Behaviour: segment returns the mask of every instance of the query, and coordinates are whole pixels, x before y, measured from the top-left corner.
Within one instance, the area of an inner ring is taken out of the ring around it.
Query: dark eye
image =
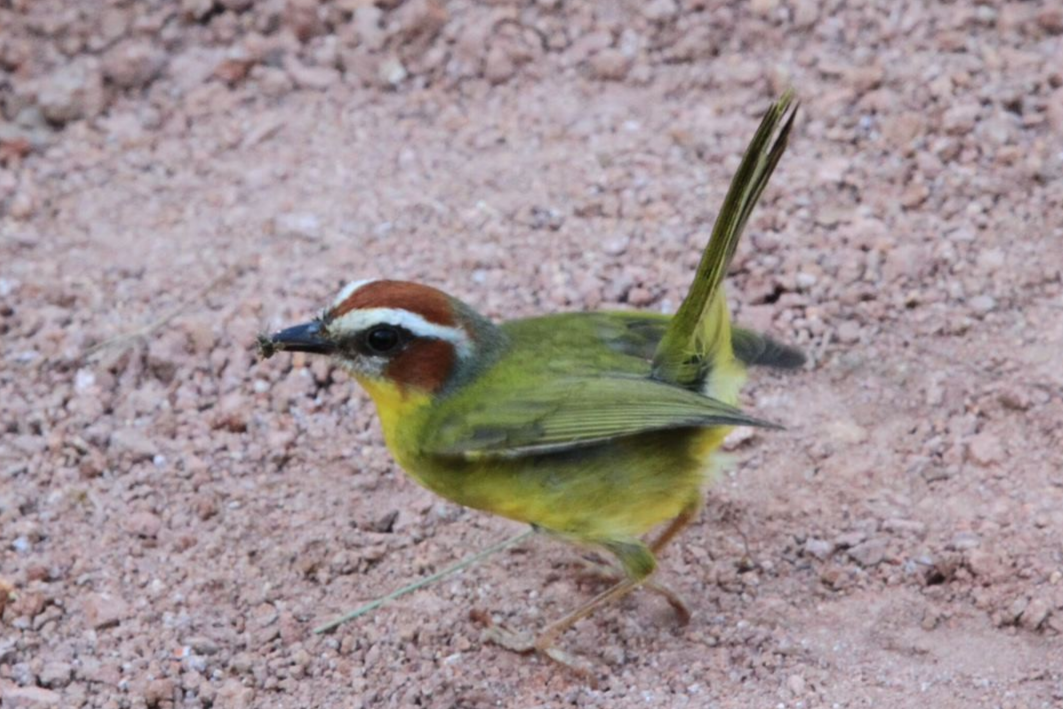
[[[372,352],[380,354],[388,353],[399,345],[400,341],[400,335],[397,329],[393,327],[384,325],[375,327],[367,332],[365,339],[366,345]]]

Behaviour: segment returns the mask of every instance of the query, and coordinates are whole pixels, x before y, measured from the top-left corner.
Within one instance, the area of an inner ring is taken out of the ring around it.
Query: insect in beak
[[[304,324],[298,325],[282,330],[271,335],[260,335],[258,339],[258,349],[260,357],[267,359],[277,352],[284,351],[304,352],[316,354],[333,354],[336,350],[336,345],[324,336],[321,323],[315,320]]]

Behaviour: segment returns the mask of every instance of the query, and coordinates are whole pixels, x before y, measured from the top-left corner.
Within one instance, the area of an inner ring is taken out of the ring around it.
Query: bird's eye
[[[389,326],[378,326],[368,331],[365,337],[366,344],[371,351],[378,354],[382,354],[390,352],[398,346],[400,342],[400,334],[396,328]]]

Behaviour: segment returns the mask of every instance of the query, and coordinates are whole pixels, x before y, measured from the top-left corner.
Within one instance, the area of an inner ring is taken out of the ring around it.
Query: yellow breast
[[[432,402],[431,395],[414,389],[401,387],[390,381],[381,379],[372,379],[362,376],[355,376],[360,384],[369,394],[375,403],[387,447],[400,465],[418,480],[417,471],[410,466],[412,456],[419,448],[418,436],[421,429],[420,425]]]

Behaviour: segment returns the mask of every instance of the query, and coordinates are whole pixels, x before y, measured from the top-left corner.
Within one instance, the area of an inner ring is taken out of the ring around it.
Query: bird
[[[747,368],[756,365],[792,370],[805,364],[803,352],[768,335],[731,324],[723,283],[743,231],[787,145],[798,107],[790,90],[768,108],[734,175],[689,290],[675,315],[633,311],[568,312],[494,323],[463,302],[429,285],[390,279],[355,280],[347,284],[314,320],[259,337],[260,356],[267,358],[281,351],[327,356],[356,379],[375,403],[385,442],[396,462],[419,484],[452,502],[531,525],[534,529],[615,558],[614,584],[532,636],[495,626],[490,637],[505,646],[574,666],[574,658],[557,646],[560,636],[582,618],[642,586],[662,593],[684,621],[690,614],[683,600],[653,579],[660,553],[699,513],[721,443],[734,426],[781,428],[737,407]]]

